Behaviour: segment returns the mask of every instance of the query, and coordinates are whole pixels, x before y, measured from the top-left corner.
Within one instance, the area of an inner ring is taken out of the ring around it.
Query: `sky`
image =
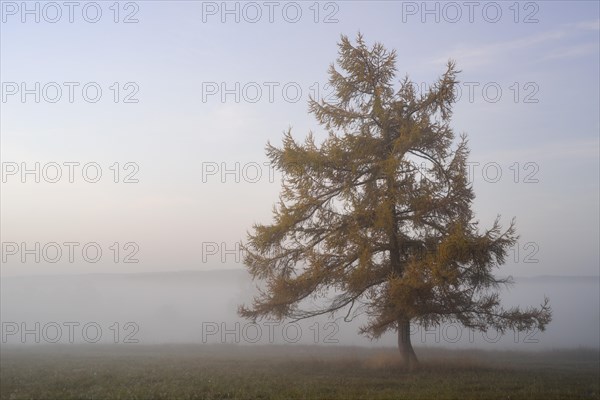
[[[546,275],[599,276],[599,49],[600,5],[595,1],[463,2],[340,1],[336,2],[201,2],[197,1],[75,2],[71,9],[62,2],[1,2],[0,38],[0,155],[2,167],[0,206],[2,257],[0,276],[145,272],[242,268],[237,244],[255,222],[268,223],[280,189],[280,175],[269,166],[264,150],[267,142],[280,145],[283,131],[291,126],[293,135],[300,140],[311,130],[321,139],[325,131],[308,112],[307,97],[327,98],[332,92],[327,85],[327,67],[337,59],[337,44],[342,34],[354,38],[360,31],[371,46],[375,41],[397,51],[398,81],[407,74],[422,89],[443,73],[447,60],[454,59],[460,71],[460,93],[452,123],[455,132],[469,134],[475,214],[485,228],[499,215],[505,227],[515,217],[520,239],[499,275],[532,276]]]

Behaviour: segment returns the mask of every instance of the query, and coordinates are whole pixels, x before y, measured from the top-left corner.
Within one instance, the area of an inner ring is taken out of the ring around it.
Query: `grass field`
[[[374,348],[295,346],[176,345],[46,346],[29,347],[2,347],[0,361],[0,395],[2,399],[276,399],[296,398],[300,399],[433,399],[600,399],[600,353],[596,350],[571,350],[527,352],[466,350],[417,349],[422,365],[417,371],[407,372],[398,367],[395,349]]]

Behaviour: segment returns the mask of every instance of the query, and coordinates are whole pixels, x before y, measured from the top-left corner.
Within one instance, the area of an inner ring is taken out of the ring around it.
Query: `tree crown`
[[[474,194],[467,174],[468,143],[465,134],[456,139],[450,126],[458,72],[453,61],[448,62],[445,73],[424,93],[418,94],[408,77],[401,79],[396,90],[396,54],[377,42],[369,49],[360,33],[354,45],[345,35],[340,39],[338,63],[329,67],[329,82],[336,94],[333,102],[309,100],[309,110],[329,134],[322,143],[317,143],[311,132],[301,144],[286,131],[281,149],[268,143],[266,151],[271,161],[283,174],[282,190],[270,224],[255,224],[245,246],[245,263],[253,277],[265,281],[266,285],[250,307],[239,307],[240,315],[254,319],[263,317],[300,319],[344,310],[347,319],[366,312],[370,320],[360,331],[372,337],[378,337],[389,329],[397,329],[399,317],[411,320],[427,327],[446,321],[457,321],[468,327],[483,330],[490,328],[498,330],[544,328],[552,316],[547,298],[540,308],[502,308],[498,288],[512,280],[494,277],[493,270],[504,262],[508,251],[517,239],[514,221],[503,231],[498,218],[490,228],[481,232],[471,210]]]

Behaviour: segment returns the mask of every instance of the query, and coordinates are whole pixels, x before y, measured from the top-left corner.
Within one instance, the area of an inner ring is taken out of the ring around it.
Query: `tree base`
[[[401,360],[401,365],[410,371],[413,371],[419,364],[416,354],[412,346],[410,335],[410,320],[404,319],[398,319],[398,344]]]

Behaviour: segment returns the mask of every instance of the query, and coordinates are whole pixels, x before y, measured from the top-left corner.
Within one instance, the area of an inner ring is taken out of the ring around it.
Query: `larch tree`
[[[418,93],[408,77],[396,82],[396,53],[377,43],[369,48],[360,33],[354,45],[345,35],[340,39],[338,63],[329,67],[329,82],[334,91],[333,102],[309,100],[309,110],[329,134],[319,143],[310,132],[303,142],[296,141],[289,130],[284,134],[282,148],[267,145],[267,155],[282,175],[282,193],[273,210],[273,223],[255,224],[244,245],[246,265],[253,279],[265,282],[251,305],[239,307],[239,315],[256,321],[262,318],[299,320],[324,314],[344,313],[346,320],[365,313],[369,318],[360,331],[371,338],[378,338],[387,331],[396,331],[402,361],[407,368],[416,365],[417,359],[410,340],[411,323],[427,328],[449,322],[457,322],[468,328],[484,331],[494,329],[502,333],[508,330],[544,329],[552,317],[547,298],[538,308],[501,307],[499,293],[502,285],[512,284],[511,279],[494,277],[494,269],[501,265],[517,238],[513,219],[508,228],[502,230],[498,218],[488,230],[480,230],[471,208],[474,196],[467,172],[468,144],[465,134],[456,139],[450,126],[458,72],[453,61],[448,63],[445,73],[425,93]]]

